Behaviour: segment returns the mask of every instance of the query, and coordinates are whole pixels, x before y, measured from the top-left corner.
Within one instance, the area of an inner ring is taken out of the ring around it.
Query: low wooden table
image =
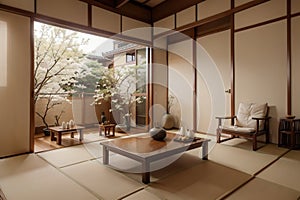
[[[115,136],[115,128],[116,124],[99,124],[99,136],[101,136],[104,128],[104,134],[105,136],[109,136],[112,129],[112,136]]]
[[[83,135],[82,130],[86,127],[80,126],[75,126],[74,128],[64,129],[63,130],[62,126],[58,126],[54,127],[49,127],[50,132],[51,136],[51,141],[54,141],[55,139],[55,133],[57,136],[57,144],[60,145],[61,145],[62,134],[69,133],[71,133],[71,138],[74,138],[74,134],[75,132],[79,132],[79,140],[82,141],[83,139]]]
[[[138,134],[138,136],[133,136],[122,138],[116,139],[109,141],[102,142],[99,144],[103,145],[103,164],[105,165],[109,164],[109,150],[142,163],[142,182],[146,184],[150,182],[150,163],[176,154],[182,153],[186,151],[200,147],[202,147],[202,159],[207,161],[208,157],[208,145],[209,139],[197,138],[196,136],[193,141],[187,142],[181,142],[175,141],[179,135],[172,133],[168,133],[164,141],[157,141],[152,139],[149,135],[149,133],[142,134]]]

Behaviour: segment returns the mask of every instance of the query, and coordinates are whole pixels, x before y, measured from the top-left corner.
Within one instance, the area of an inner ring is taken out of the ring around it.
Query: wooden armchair
[[[248,139],[252,139],[253,147],[253,151],[257,150],[257,137],[264,134],[266,138],[265,142],[269,144],[269,119],[268,114],[269,108],[267,104],[242,103],[240,103],[237,116],[223,117],[215,117],[218,119],[217,138],[217,144],[231,139],[237,137],[243,137]],[[224,125],[224,120],[229,119],[231,120],[231,125]],[[231,135],[231,138],[221,139],[222,134]]]

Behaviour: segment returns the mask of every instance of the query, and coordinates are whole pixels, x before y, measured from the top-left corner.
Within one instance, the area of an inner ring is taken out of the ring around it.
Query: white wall
[[[30,133],[30,67],[31,69],[30,60],[31,57],[30,52],[30,19],[26,17],[22,17],[17,15],[0,11],[0,21],[7,22],[7,84],[0,87],[0,108],[1,112],[0,117],[0,157],[21,153],[29,151]]]
[[[181,124],[187,128],[192,129],[193,127],[193,98],[194,76],[193,59],[192,44],[192,40],[185,40],[185,41],[170,45],[168,49],[169,53],[169,91],[172,92],[177,99],[180,107],[181,116],[176,116],[179,114],[173,113],[175,117],[180,118]]]
[[[300,81],[299,77],[300,73],[300,61],[299,57],[300,53],[300,17],[297,17],[292,19],[292,78],[292,115],[296,115],[299,119],[300,115],[300,102],[299,104],[300,98]]]
[[[230,32],[229,30],[198,38],[197,59],[197,101],[198,105],[197,112],[197,119],[198,123],[197,130],[200,131],[214,134],[217,127],[217,123],[216,116],[230,116],[230,94],[224,92],[230,88],[231,88],[231,76],[230,53]]]
[[[236,111],[238,107],[239,102],[246,102],[267,103],[271,106],[270,115],[272,117],[271,122],[271,142],[277,142],[278,118],[286,116],[286,104],[287,106],[286,98],[287,68],[286,64],[287,60],[286,37],[286,22],[284,21],[277,22],[245,31],[236,34],[236,46],[235,50],[236,54]]]

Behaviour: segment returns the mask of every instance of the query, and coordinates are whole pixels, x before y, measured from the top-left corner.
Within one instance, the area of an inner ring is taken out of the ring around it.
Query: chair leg
[[[292,150],[295,146],[295,134],[293,133],[292,132],[290,136],[291,140],[291,148]]]
[[[219,129],[217,129],[217,143],[220,143],[221,141],[221,134]]]
[[[270,141],[270,139],[269,130],[266,134],[266,143],[267,145]]]
[[[253,151],[256,151],[257,149],[257,139],[256,135],[253,135],[253,142],[252,140],[253,144]]]

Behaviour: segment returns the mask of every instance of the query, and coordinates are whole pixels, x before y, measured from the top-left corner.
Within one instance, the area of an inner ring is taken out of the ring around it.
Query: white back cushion
[[[265,117],[267,113],[267,103],[262,104],[250,103],[240,103],[239,106],[236,123],[235,125],[237,126],[244,127],[252,128],[256,128],[256,120],[251,119],[254,117],[260,118],[263,117]],[[259,125],[259,129],[262,129],[263,123],[260,123]]]

